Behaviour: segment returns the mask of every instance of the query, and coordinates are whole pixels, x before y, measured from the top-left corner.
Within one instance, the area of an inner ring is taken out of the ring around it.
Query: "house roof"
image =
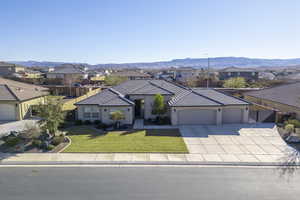
[[[109,106],[129,106],[134,104],[134,103],[124,97],[122,94],[115,90],[111,88],[109,88],[92,96],[77,103],[75,104],[78,105],[90,105]]]
[[[2,78],[0,76],[0,100],[11,100],[22,101],[31,99],[46,95],[48,94],[47,90],[49,89],[35,85],[20,82]]]
[[[168,102],[170,106],[212,106],[235,105],[246,105],[250,103],[227,95],[212,89],[193,89],[184,87],[180,85],[163,80],[131,80],[123,83],[119,85],[99,93],[82,101],[76,104],[81,105],[85,104],[102,105],[130,105],[135,104],[126,98],[127,95],[153,95],[157,94],[168,95],[172,95],[172,99]]]
[[[243,94],[250,96],[251,96],[276,102],[300,108],[300,82],[297,83],[289,84],[288,84],[275,87],[261,90],[257,91],[253,91],[245,93]]]
[[[69,65],[64,65],[60,67],[56,67],[54,71],[48,72],[50,74],[84,74],[85,72],[81,67],[81,66],[74,65],[68,64]]]
[[[114,76],[118,76],[131,77],[143,77],[148,78],[146,77],[150,78],[151,76],[148,74],[136,71],[118,71],[120,72],[115,72],[110,75]]]

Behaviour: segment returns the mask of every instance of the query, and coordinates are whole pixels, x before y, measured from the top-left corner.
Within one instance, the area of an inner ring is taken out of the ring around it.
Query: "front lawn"
[[[87,126],[76,126],[66,130],[72,142],[68,148],[63,151],[66,152],[152,152],[175,153],[188,153],[187,148],[182,138],[178,129],[143,130],[115,131],[110,131],[103,133]]]

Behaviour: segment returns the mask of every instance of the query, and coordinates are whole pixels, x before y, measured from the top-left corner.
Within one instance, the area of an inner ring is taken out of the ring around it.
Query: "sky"
[[[149,62],[185,58],[219,57],[232,56],[258,58],[300,58],[300,0],[294,0],[0,0],[0,60],[11,61],[25,61],[29,60],[44,61],[80,62],[93,64],[108,63]]]

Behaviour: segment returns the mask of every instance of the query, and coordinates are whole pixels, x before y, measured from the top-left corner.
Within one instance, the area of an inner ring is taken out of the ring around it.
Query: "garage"
[[[13,104],[0,104],[0,120],[6,121],[7,120],[16,120],[15,105]]]
[[[237,123],[242,123],[243,115],[243,110],[240,108],[223,108],[222,113],[222,120],[224,124]]]
[[[199,109],[195,110],[187,109],[185,110],[179,110],[178,113],[178,124],[181,125],[209,125],[216,124],[216,111],[214,110]]]

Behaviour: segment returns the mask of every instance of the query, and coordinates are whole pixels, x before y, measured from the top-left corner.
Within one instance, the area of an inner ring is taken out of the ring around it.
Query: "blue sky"
[[[189,57],[194,58],[205,57],[208,52],[210,57],[227,56],[239,56],[265,58],[291,58],[300,57],[300,0],[294,0],[1,0],[0,8],[0,60],[35,60],[85,62],[93,64],[102,63],[139,62],[143,61],[147,62]]]

